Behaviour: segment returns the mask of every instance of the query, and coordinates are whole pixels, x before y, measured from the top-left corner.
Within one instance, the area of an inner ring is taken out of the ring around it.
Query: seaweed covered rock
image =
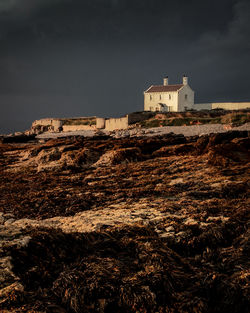
[[[194,147],[193,143],[188,143],[186,144],[182,144],[175,146],[165,146],[156,151],[154,151],[152,155],[155,157],[161,157],[173,155],[185,155],[195,151],[195,147]]]
[[[227,134],[187,138],[174,135],[137,138],[93,138],[71,137],[39,142],[0,144],[0,211],[0,283],[0,310],[11,312],[59,312],[63,313],[94,312],[132,312],[249,313],[249,212],[248,207],[249,183],[248,134],[239,131]],[[37,172],[38,166],[45,169]]]
[[[21,306],[24,312],[34,309],[41,312],[48,312],[52,307],[69,312],[150,312],[194,312],[247,313],[249,302],[249,289],[247,272],[249,263],[247,259],[249,235],[242,237],[244,221],[247,217],[246,213],[241,212],[235,217],[234,226],[228,229],[231,221],[207,230],[206,235],[198,235],[197,231],[193,241],[178,241],[183,246],[180,250],[167,239],[161,239],[157,233],[150,227],[140,225],[128,226],[104,227],[99,232],[66,234],[56,229],[27,229],[25,232],[29,239],[26,245],[9,245],[4,248],[11,258],[13,275],[19,278],[19,289],[12,288],[11,292],[13,300],[3,302],[5,308],[18,311]]]
[[[31,307],[36,306],[41,302],[41,309],[46,307],[49,303],[53,302],[73,312],[133,312],[142,311],[153,312],[167,307],[171,308],[177,301],[176,297],[179,292],[184,290],[188,283],[188,279],[193,271],[176,253],[164,246],[158,235],[149,228],[141,226],[135,227],[123,227],[105,230],[99,233],[81,234],[65,234],[59,231],[42,229],[33,230],[28,233],[32,237],[26,247],[11,247],[10,252],[12,259],[14,273],[20,277],[20,281],[24,287],[24,297]]]
[[[135,161],[139,161],[143,159],[143,156],[140,149],[136,147],[132,147],[130,148],[124,148],[112,150],[107,152],[103,154],[100,158],[95,164],[95,166],[107,166],[111,165],[122,164]]]
[[[212,165],[222,166],[224,167],[228,166],[230,162],[241,162],[246,163],[250,161],[250,156],[248,147],[250,147],[250,139],[248,138],[244,138],[239,140],[234,140],[233,142],[221,144],[217,144],[217,145],[208,149],[208,163]]]
[[[27,143],[27,142],[35,140],[35,135],[32,134],[28,135],[24,133],[19,133],[21,134],[16,134],[5,136],[1,136],[0,141],[0,142],[5,144],[12,143]]]

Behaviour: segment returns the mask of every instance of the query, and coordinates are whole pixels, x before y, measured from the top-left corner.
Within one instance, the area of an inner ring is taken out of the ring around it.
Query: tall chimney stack
[[[163,85],[166,86],[168,85],[168,76],[166,76],[163,80]]]
[[[185,75],[183,75],[183,85],[188,85],[188,77]]]

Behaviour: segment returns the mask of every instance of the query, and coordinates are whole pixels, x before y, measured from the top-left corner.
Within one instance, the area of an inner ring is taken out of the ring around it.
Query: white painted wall
[[[169,107],[170,107],[170,111],[175,111],[177,110],[178,96],[178,92],[154,92],[150,93],[144,93],[144,111],[158,111],[162,110],[160,105],[159,107],[159,103],[162,103]]]
[[[178,95],[178,107],[176,111],[180,112],[184,112],[187,109],[192,109],[194,105],[194,91],[188,86],[190,85],[185,85],[179,90]]]
[[[185,107],[188,109],[192,109],[194,105],[194,91],[188,86],[190,85],[184,85],[179,91],[171,92],[160,92],[144,93],[144,110],[147,111],[164,111],[158,103],[162,103],[169,107],[169,111],[175,111],[173,112],[181,111],[185,111]],[[168,109],[164,110],[168,112]]]

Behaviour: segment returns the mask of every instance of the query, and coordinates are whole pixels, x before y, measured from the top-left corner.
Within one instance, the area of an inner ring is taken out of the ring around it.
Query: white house
[[[153,85],[147,89],[144,93],[144,111],[151,111],[174,112],[180,112],[188,110],[193,108],[194,104],[194,92],[188,84],[188,77],[184,75],[182,84],[168,85],[168,77],[164,78],[163,85]]]

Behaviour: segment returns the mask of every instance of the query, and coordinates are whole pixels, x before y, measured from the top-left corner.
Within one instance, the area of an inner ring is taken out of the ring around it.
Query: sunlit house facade
[[[164,78],[163,85],[153,85],[147,89],[144,93],[144,111],[148,111],[171,112],[181,112],[194,108],[194,92],[191,88],[188,83],[188,77],[183,75],[183,80],[182,84],[168,85],[168,77]]]

